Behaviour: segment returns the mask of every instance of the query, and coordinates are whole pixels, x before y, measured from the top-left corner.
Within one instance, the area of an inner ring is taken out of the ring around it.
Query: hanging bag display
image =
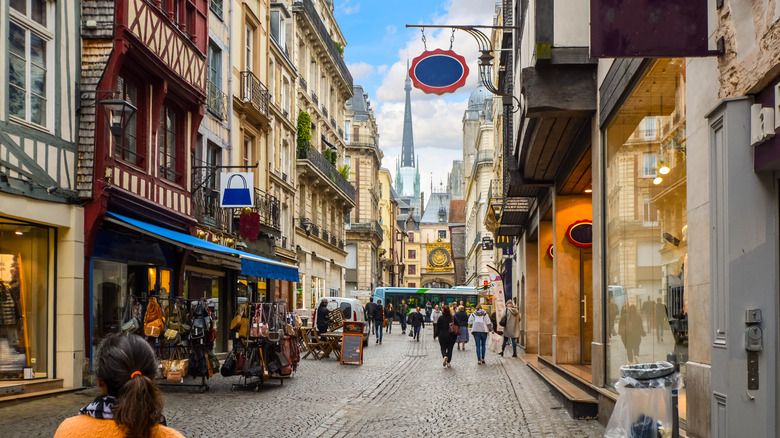
[[[236,371],[235,351],[232,351],[227,357],[222,365],[220,369],[220,374],[224,377],[229,377],[234,375]]]
[[[164,321],[161,308],[154,297],[150,297],[147,306],[147,310],[144,319],[144,335],[151,337],[158,337],[162,334],[162,330],[164,325]]]
[[[134,301],[133,297],[128,297],[128,302],[126,307],[125,314],[124,322],[122,326],[122,331],[125,333],[133,333],[137,331],[141,326],[140,319],[134,316]]]
[[[160,361],[163,377],[168,377],[170,372],[174,371],[180,373],[179,378],[173,381],[178,381],[187,376],[189,368],[189,359],[182,358],[181,348],[175,348],[169,359]]]

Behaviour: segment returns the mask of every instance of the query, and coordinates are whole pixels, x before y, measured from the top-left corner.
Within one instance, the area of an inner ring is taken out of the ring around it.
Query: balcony
[[[322,239],[326,241],[327,243],[329,240],[330,235],[329,232],[326,230],[322,230],[322,236],[321,234]]]
[[[308,85],[306,80],[301,76],[300,78],[299,76],[299,81],[301,88],[305,91],[303,92],[308,91]]]
[[[230,230],[231,209],[227,208],[220,208],[219,193],[216,189],[202,188],[192,194],[193,210],[193,215],[198,223],[227,234]]]
[[[352,222],[349,230],[351,233],[362,232],[374,232],[381,242],[383,239],[383,231],[380,224],[377,220],[369,219],[362,219],[355,222]]]
[[[280,202],[276,197],[265,192],[255,187],[254,192],[254,207],[252,207],[252,211],[260,215],[261,226],[262,225],[277,231],[280,230]],[[237,222],[241,213],[241,209],[234,209],[234,220]]]
[[[303,12],[305,17],[308,18],[319,37],[323,45],[325,46],[337,69],[349,90],[353,89],[353,79],[340,53],[323,22],[321,20],[312,0],[299,0],[294,2],[293,9],[294,12]]]
[[[337,127],[335,119],[331,116],[330,119],[330,124],[333,129],[336,130]]]
[[[339,127],[338,129],[339,137],[342,139],[344,139],[344,133],[343,129]]]
[[[335,235],[331,235],[330,242],[333,246],[337,246],[338,240]],[[343,248],[344,247],[340,248],[343,249]]]
[[[354,135],[347,139],[347,148],[351,147],[355,148],[360,147],[371,148],[380,160],[382,159],[383,155],[381,151],[378,146],[378,138],[374,136],[362,135]]]
[[[263,83],[250,71],[244,71],[240,73],[241,79],[241,86],[240,99],[245,105],[249,105],[252,109],[268,123],[269,107],[269,92]]]
[[[484,164],[492,162],[493,158],[493,152],[495,152],[491,149],[489,150],[481,150],[477,151],[477,153],[474,158],[471,175],[472,179],[476,177],[477,168],[480,164]]]
[[[220,120],[224,121],[228,114],[228,96],[220,89],[218,85],[210,81],[207,83],[207,102],[206,102],[208,110],[216,117]]]
[[[325,105],[323,103],[322,110],[323,114],[326,119],[328,118],[329,114],[327,109]]]
[[[314,104],[316,107],[319,103],[318,97],[317,95],[312,88],[311,93],[311,97]]]
[[[307,148],[298,150],[298,160],[297,167],[305,173],[311,173],[320,180],[328,184],[339,194],[344,198],[350,206],[355,206],[355,189],[338,171],[335,167],[322,156],[319,152],[309,145]]]

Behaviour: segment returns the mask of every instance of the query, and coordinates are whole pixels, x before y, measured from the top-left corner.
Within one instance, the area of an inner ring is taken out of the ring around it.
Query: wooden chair
[[[316,360],[320,360],[323,352],[322,350],[324,345],[320,342],[318,337],[316,337],[317,341],[312,341],[310,337],[311,332],[314,331],[316,333],[315,329],[301,328],[301,338],[305,347],[307,351],[305,355],[303,355],[301,359],[305,358],[310,355]]]
[[[332,345],[329,340],[319,335],[319,334],[314,326],[311,330],[312,335],[319,345],[321,350],[322,358],[328,358],[332,350]]]

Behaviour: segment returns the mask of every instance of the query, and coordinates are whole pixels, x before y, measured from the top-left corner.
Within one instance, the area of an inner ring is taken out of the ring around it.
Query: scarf
[[[106,395],[104,396],[98,396],[93,402],[78,411],[82,415],[88,415],[97,419],[112,419],[114,418],[112,410],[117,401],[116,397]]]
[[[97,397],[93,402],[79,410],[79,414],[84,415],[88,415],[97,419],[101,419],[110,420],[114,418],[112,410],[117,401],[116,397],[105,395]],[[159,424],[166,426],[167,422],[164,416],[161,416]]]

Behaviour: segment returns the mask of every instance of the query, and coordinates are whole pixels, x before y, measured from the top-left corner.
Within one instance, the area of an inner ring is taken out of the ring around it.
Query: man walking
[[[409,319],[412,327],[413,333],[413,338],[419,343],[419,335],[421,327],[424,327],[424,320],[423,316],[420,312],[420,307],[416,307],[416,312],[411,313]]]
[[[383,327],[384,315],[384,306],[383,308],[381,299],[380,298],[375,305],[373,314],[375,333],[377,338],[375,343],[382,344]]]
[[[433,307],[432,306],[430,301],[429,300],[426,304],[425,309],[425,322],[430,322],[431,320],[431,316]]]
[[[401,304],[398,309],[402,331],[402,334],[405,335],[407,326],[407,319],[409,311],[409,307],[402,298]]]
[[[374,330],[373,321],[373,317],[375,305],[373,296],[371,297],[369,303],[366,304],[365,309],[365,315],[366,323],[369,327],[369,339],[371,334]]]
[[[438,304],[434,306],[434,310],[432,311],[431,320],[433,324],[434,335],[434,339],[438,338],[437,337],[437,332],[436,334],[437,327],[437,323],[438,319],[442,316],[442,312]]]

